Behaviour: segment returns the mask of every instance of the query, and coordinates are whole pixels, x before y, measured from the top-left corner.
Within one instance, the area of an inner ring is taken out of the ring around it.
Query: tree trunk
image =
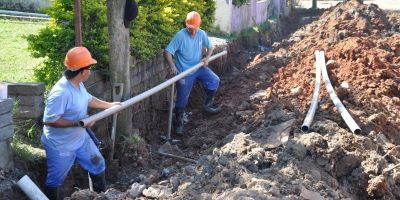
[[[82,46],[83,42],[82,41],[82,31],[81,26],[82,28],[81,13],[81,1],[79,0],[75,0],[74,3],[74,15],[75,33],[75,47]]]
[[[312,0],[312,9],[317,9],[317,0]]]
[[[124,9],[126,0],[107,0],[107,15],[108,19],[109,41],[110,70],[111,83],[123,83],[123,94],[121,102],[131,98],[130,68],[129,63],[130,56],[129,33],[129,29],[125,28],[123,22]],[[121,134],[126,135],[132,133],[132,108],[127,108],[118,114],[117,129],[117,134]]]

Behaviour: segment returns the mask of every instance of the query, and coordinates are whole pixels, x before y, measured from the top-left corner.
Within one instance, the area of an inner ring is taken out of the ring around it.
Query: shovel
[[[109,155],[109,159],[112,161],[113,159],[115,143],[116,134],[117,118],[117,114],[116,112],[113,116],[112,130],[111,133],[111,143],[112,141],[111,151]],[[123,83],[113,83],[113,101],[117,101],[120,102],[122,98],[123,90]],[[98,145],[102,143],[98,140],[90,129],[87,129],[89,135],[97,146]],[[88,172],[89,184],[89,190],[92,191],[93,191],[93,183],[91,179],[90,175]]]
[[[113,113],[113,118],[111,134],[111,151],[109,155],[109,159],[112,160],[113,160],[114,151],[115,145],[116,134],[117,118],[117,113],[115,113],[114,115]],[[113,101],[115,102],[119,102],[122,100],[123,88],[123,83],[113,83],[113,95],[112,93]]]
[[[168,129],[167,136],[165,136],[161,137],[167,141],[158,149],[158,153],[161,155],[170,157],[190,162],[196,163],[196,161],[192,159],[176,155],[174,154],[182,154],[182,151],[178,148],[176,144],[180,141],[178,140],[174,140],[171,138],[172,120],[172,113],[174,105],[174,96],[175,84],[172,84],[171,89],[171,95],[169,112]]]

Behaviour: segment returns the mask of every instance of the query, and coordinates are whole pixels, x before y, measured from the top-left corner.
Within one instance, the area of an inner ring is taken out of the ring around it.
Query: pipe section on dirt
[[[80,120],[79,125],[83,127],[95,121],[102,119],[120,111],[142,100],[160,91],[193,72],[203,66],[203,62],[196,64],[187,70],[160,84],[140,94],[125,101],[121,103],[121,105],[114,106],[84,119]],[[214,55],[210,57],[209,61],[213,61],[217,58],[227,54],[226,50],[223,51]]]
[[[313,120],[316,110],[318,106],[319,97],[321,77],[321,60],[320,60],[318,55],[318,51],[315,51],[315,56],[316,60],[315,64],[316,68],[316,75],[315,86],[312,98],[310,107],[305,118],[301,128],[304,132],[308,131],[311,124]]]
[[[24,175],[17,183],[17,184],[21,189],[28,197],[29,199],[34,200],[49,200],[44,194],[30,178],[26,175]]]
[[[325,84],[327,91],[329,94],[334,104],[337,108],[342,117],[346,123],[353,133],[357,134],[361,134],[361,130],[360,128],[351,116],[337,96],[332,85],[331,84],[326,67],[325,60],[324,52],[322,51],[317,52],[318,57],[321,61],[321,68],[323,80]]]

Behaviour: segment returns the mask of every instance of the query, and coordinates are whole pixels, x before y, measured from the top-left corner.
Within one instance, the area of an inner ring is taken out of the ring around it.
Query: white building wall
[[[215,23],[215,27],[219,27],[220,30],[224,32],[229,33],[231,32],[231,23],[230,23],[232,16],[231,8],[232,6],[232,0],[216,0],[216,4]]]
[[[232,0],[216,0],[215,27],[219,27],[221,31],[228,33],[238,32],[242,30],[264,22],[272,15],[277,15],[285,11],[285,0],[249,0],[249,2],[239,7],[232,4]]]

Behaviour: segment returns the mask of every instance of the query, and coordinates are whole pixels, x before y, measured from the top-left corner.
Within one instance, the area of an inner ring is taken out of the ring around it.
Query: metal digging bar
[[[321,76],[321,61],[318,55],[318,51],[315,51],[315,55],[316,61],[315,65],[316,67],[316,79],[315,86],[314,90],[310,107],[303,123],[301,127],[302,130],[304,131],[308,131],[313,119],[318,105],[320,88]]]
[[[198,69],[203,66],[204,62],[200,62],[187,70],[156,86],[144,92],[125,101],[120,104],[122,105],[117,105],[112,107],[93,115],[79,121],[79,125],[83,127],[93,122],[100,120],[129,107],[136,103],[137,103],[162,90],[167,87],[173,84],[177,81],[181,79],[190,74]],[[197,162],[194,160],[190,159],[170,154],[163,152],[165,153],[161,155],[163,155],[191,162]],[[226,50],[221,52],[214,55],[210,57],[209,61],[212,61],[222,56],[227,54]]]
[[[111,151],[109,155],[109,159],[113,161],[114,155],[115,144],[116,134],[117,120],[118,114],[114,112],[113,117],[112,127],[111,134]],[[120,102],[122,99],[123,92],[123,88],[124,84],[122,83],[113,83],[113,101]]]
[[[172,121],[172,113],[174,106],[174,96],[175,84],[173,83],[171,87],[171,91],[170,96],[171,96],[170,101],[169,115],[168,124],[168,130],[167,135],[164,139],[167,141],[158,149],[158,153],[164,156],[167,156],[187,161],[195,163],[197,162],[195,160],[180,156],[179,156],[175,154],[180,154],[182,153],[180,149],[178,148],[176,144],[179,141],[171,139]]]

